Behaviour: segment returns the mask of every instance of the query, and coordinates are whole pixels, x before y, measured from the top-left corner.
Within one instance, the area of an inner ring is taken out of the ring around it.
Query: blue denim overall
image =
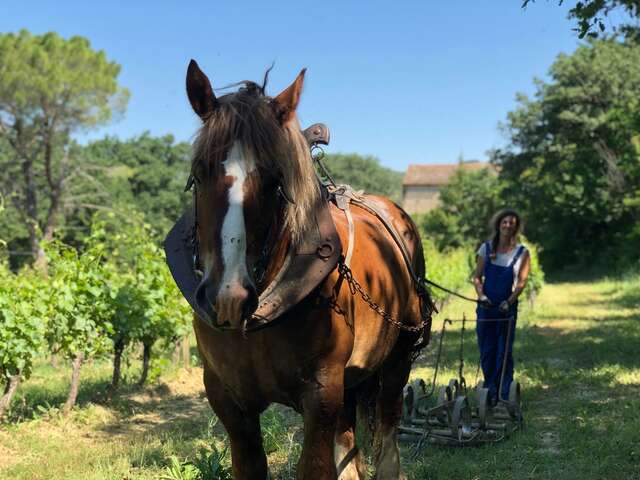
[[[508,399],[509,388],[513,379],[514,366],[512,353],[517,315],[517,300],[510,308],[508,313],[502,313],[499,309],[500,303],[508,299],[513,290],[514,278],[514,266],[524,251],[524,247],[520,246],[513,259],[507,267],[492,264],[490,257],[491,249],[490,242],[486,242],[485,247],[483,292],[490,300],[492,305],[488,309],[479,305],[477,309],[477,315],[478,321],[476,326],[477,336],[480,353],[480,361],[484,377],[484,386],[489,389],[489,398],[494,404],[497,399],[504,356],[506,351],[507,358],[501,394],[502,399]],[[486,319],[488,320],[513,317],[513,321],[480,321]],[[508,346],[506,345],[509,326],[511,322],[511,332]]]

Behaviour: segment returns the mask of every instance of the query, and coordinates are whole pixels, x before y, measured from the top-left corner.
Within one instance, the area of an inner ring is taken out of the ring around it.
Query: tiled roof
[[[452,164],[413,164],[408,167],[403,180],[403,185],[439,186],[446,185],[451,177],[458,168],[462,168],[467,171],[476,171],[485,168],[494,168],[487,162],[472,161],[468,162]]]

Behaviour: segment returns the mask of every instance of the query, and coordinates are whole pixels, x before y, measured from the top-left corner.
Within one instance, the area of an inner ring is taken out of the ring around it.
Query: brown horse
[[[302,414],[304,421],[304,443],[297,470],[299,479],[365,479],[363,459],[355,444],[356,407],[359,402],[373,407],[367,422],[373,429],[376,478],[393,479],[402,478],[396,432],[401,410],[403,388],[409,376],[414,348],[424,325],[420,300],[401,249],[371,211],[354,205],[351,211],[355,232],[350,272],[379,308],[372,308],[335,267],[309,295],[263,329],[248,332],[243,328],[257,307],[262,290],[276,278],[288,248],[299,243],[317,226],[313,213],[326,199],[295,114],[303,85],[304,69],[290,86],[273,99],[265,95],[263,85],[243,81],[238,91],[216,98],[206,75],[191,61],[187,75],[187,92],[192,107],[204,123],[195,140],[191,174],[196,184],[196,238],[201,278],[194,297],[197,304],[194,326],[204,367],[204,383],[210,404],[229,434],[235,479],[268,479],[267,461],[261,438],[260,415],[273,401],[290,406]],[[395,203],[380,197],[368,197],[392,222],[404,241],[413,270],[421,279],[424,274],[424,261],[418,231],[408,216]],[[330,213],[343,246],[349,242],[349,226],[343,211],[330,204]]]

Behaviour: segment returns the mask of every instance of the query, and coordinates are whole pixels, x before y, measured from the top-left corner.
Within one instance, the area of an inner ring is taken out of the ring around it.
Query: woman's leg
[[[504,364],[504,375],[502,383],[502,388],[500,392],[500,398],[503,400],[508,400],[510,386],[513,380],[514,372],[513,347],[515,336],[517,314],[517,310],[513,309],[512,313],[513,319],[508,321],[500,322],[502,325],[500,326],[497,344],[497,371],[498,375],[497,382],[498,386],[502,375],[502,369]]]
[[[489,389],[489,398],[494,403],[497,396],[499,377],[498,378],[499,368],[497,363],[498,355],[498,339],[497,322],[492,321],[491,310],[478,308],[478,319],[476,327],[477,336],[480,353],[480,362],[484,377],[484,387]]]

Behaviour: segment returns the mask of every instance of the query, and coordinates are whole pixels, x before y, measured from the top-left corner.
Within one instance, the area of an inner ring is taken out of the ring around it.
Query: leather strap
[[[247,330],[254,330],[263,328],[301,301],[335,268],[342,253],[342,248],[339,237],[331,216],[328,203],[323,200],[321,206],[316,211],[316,228],[312,229],[305,237],[301,245],[295,250],[291,249],[288,253],[284,263],[270,284],[260,295],[257,310],[247,324]]]
[[[195,292],[200,281],[194,267],[195,260],[192,242],[193,224],[193,217],[192,210],[190,209],[179,218],[166,237],[164,243],[164,248],[166,257],[166,261],[174,279],[181,293],[198,316],[204,319],[206,318],[206,312],[202,311],[195,299]]]
[[[404,241],[391,222],[382,211],[377,208],[372,202],[367,202],[364,198],[361,200],[354,200],[353,203],[358,206],[370,212],[378,218],[392,237],[400,249],[408,269],[414,281],[418,284],[421,283],[414,271],[412,264],[411,259]]]
[[[344,263],[348,267],[350,267],[350,262],[352,257],[355,241],[355,226],[350,209],[350,204],[354,194],[352,187],[343,185],[340,193],[336,192],[334,193],[337,207],[344,212],[348,223],[348,243]]]
[[[382,210],[380,210],[374,202],[368,201],[366,197],[362,195],[362,191],[356,192],[348,185],[338,185],[332,192],[337,206],[345,211],[345,215],[349,211],[348,207],[345,209],[340,207],[340,204],[345,202],[353,204],[367,211],[379,219],[385,228],[390,234],[399,248],[407,266],[408,270],[417,286],[422,283],[414,271],[410,256],[405,243],[402,237],[397,231],[390,220]],[[347,219],[352,222],[349,218],[351,216],[350,211]],[[350,243],[349,248],[352,246],[350,237]]]

